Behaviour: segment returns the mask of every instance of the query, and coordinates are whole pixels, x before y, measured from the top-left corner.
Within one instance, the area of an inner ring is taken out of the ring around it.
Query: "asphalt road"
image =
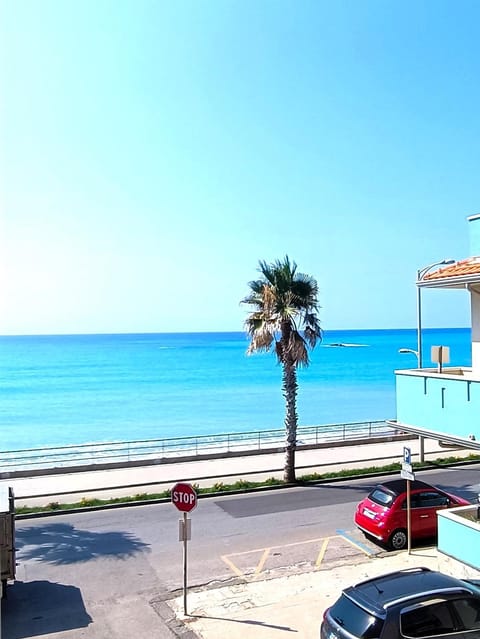
[[[176,631],[186,637],[184,628],[179,628],[164,602],[180,592],[183,583],[182,546],[178,539],[180,513],[170,504],[159,504],[17,521],[16,539],[18,568],[16,583],[8,587],[8,599],[3,602],[3,639],[56,635],[55,639],[86,637],[93,639],[120,639],[133,636],[172,637]],[[246,579],[266,571],[307,570],[329,561],[365,560],[361,555],[380,551],[354,529],[352,519],[355,506],[380,479],[376,478],[285,489],[249,494],[200,499],[197,509],[190,514],[192,522],[192,538],[188,545],[188,583],[190,588],[211,586],[234,579]],[[417,477],[475,501],[480,488],[480,464],[419,473]]]

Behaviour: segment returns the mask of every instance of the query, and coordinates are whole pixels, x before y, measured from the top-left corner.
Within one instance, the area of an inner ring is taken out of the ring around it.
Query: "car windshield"
[[[380,487],[378,487],[372,491],[369,495],[369,499],[374,502],[382,506],[390,506],[394,500],[395,496],[392,493],[388,492]]]
[[[341,628],[353,636],[359,639],[374,639],[380,636],[383,625],[383,620],[371,614],[356,604],[350,599],[343,594],[332,607],[329,612],[334,621],[341,626]]]

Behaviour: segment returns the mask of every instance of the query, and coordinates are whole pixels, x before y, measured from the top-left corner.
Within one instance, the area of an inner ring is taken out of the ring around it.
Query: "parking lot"
[[[283,569],[287,566],[295,566],[299,572],[308,570],[325,569],[344,563],[354,564],[364,562],[366,558],[376,556],[383,552],[382,548],[366,540],[359,531],[339,531],[336,535],[318,538],[282,545],[259,548],[223,555],[222,559],[236,577],[251,578],[265,573]]]

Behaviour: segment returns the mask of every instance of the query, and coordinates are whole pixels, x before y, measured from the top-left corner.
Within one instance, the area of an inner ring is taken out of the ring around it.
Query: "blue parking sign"
[[[411,464],[411,452],[410,448],[406,447],[404,447],[403,450],[403,459],[404,463],[409,464]]]

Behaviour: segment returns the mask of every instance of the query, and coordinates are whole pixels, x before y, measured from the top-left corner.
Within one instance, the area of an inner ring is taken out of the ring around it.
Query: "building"
[[[419,333],[418,368],[395,371],[396,379],[396,419],[389,422],[398,429],[424,437],[436,439],[466,448],[480,449],[480,215],[475,215],[468,218],[470,233],[470,245],[472,257],[443,266],[431,272],[428,267],[419,271],[417,280],[419,308]],[[435,368],[422,368],[423,360],[421,330],[421,292],[423,288],[450,289],[462,289],[470,296],[471,318],[471,366],[461,366],[449,367],[444,358],[449,345],[438,353],[440,360]]]
[[[420,459],[423,460],[423,442],[425,438],[432,438],[450,445],[480,450],[480,214],[467,217],[470,234],[470,257],[460,261],[446,260],[419,270],[417,274],[418,333],[417,368],[395,371],[396,381],[396,420],[389,420],[389,424],[400,430],[418,435],[420,443]],[[449,367],[448,345],[441,345],[436,352],[436,366],[432,368],[423,368],[421,313],[421,293],[424,288],[447,289],[462,289],[470,297],[471,319],[471,366],[459,366]],[[447,572],[480,578],[480,554],[477,550],[480,546],[480,507],[473,505],[438,512],[438,545],[440,568]]]

